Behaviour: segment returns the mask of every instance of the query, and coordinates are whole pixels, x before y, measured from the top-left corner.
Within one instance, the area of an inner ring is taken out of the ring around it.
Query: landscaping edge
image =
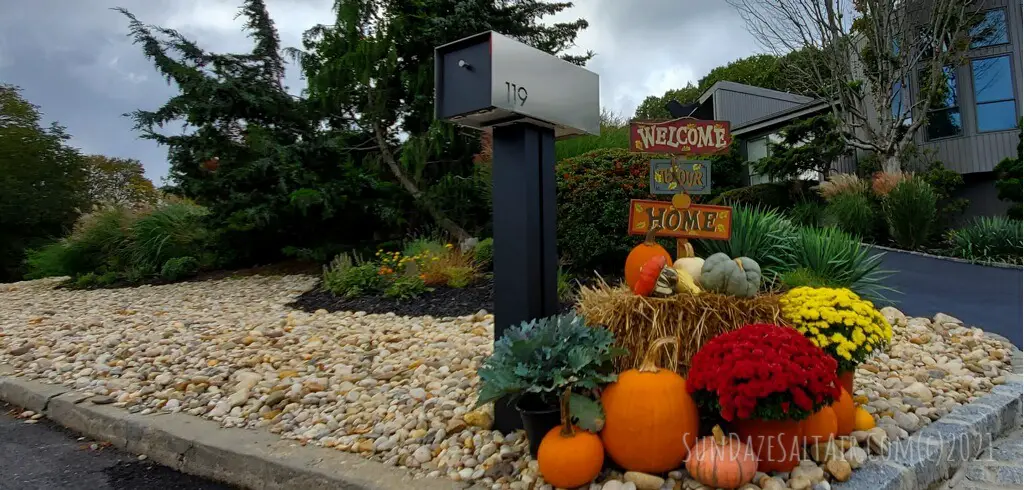
[[[917,251],[912,251],[863,242],[861,242],[862,246],[873,248],[888,252],[897,252],[948,261],[976,265],[1007,269],[1011,269],[1024,270],[1024,265],[1011,264],[999,262],[975,261],[954,257],[931,254]]]
[[[952,477],[960,467],[982,454],[1000,435],[1015,428],[1022,418],[1022,404],[1024,400],[1024,387],[1022,373],[1024,366],[1021,350],[998,335],[987,334],[1004,341],[1011,350],[1013,375],[1007,376],[1004,384],[995,386],[992,392],[970,403],[955,408],[947,415],[930,424],[907,439],[893,442],[885,456],[874,457],[862,467],[854,471],[849,481],[831,485],[834,490],[923,490]]]
[[[88,396],[65,386],[40,383],[7,376],[0,376],[0,400],[44,415],[49,420],[96,440],[105,441],[132,454],[145,454],[148,459],[178,471],[248,489],[317,489],[378,490],[415,487],[419,490],[445,490],[470,488],[468,484],[437,478],[414,478],[405,470],[341,451],[302,445],[264,430],[222,429],[218,423],[190,415],[175,413],[142,416],[108,405],[95,405],[87,401]]]

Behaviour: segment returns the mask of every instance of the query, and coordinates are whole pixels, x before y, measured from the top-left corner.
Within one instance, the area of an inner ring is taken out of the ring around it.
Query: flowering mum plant
[[[716,411],[727,421],[737,419],[800,420],[838,399],[840,392],[836,371],[837,362],[793,328],[764,324],[752,324],[711,339],[694,355],[686,387],[701,407]]]
[[[800,287],[791,290],[780,298],[781,314],[786,322],[836,359],[841,371],[851,371],[878,349],[884,347],[892,339],[892,327],[870,301],[864,300],[848,289]]]

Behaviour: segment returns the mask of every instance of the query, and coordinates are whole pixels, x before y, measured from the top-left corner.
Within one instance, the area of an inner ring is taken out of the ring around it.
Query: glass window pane
[[[999,102],[980,104],[977,106],[978,132],[1015,129],[1017,124],[1015,101],[1003,101]]]
[[[976,48],[1001,44],[1008,43],[1007,25],[1005,15],[1005,11],[1001,9],[987,11],[983,14],[977,25],[971,29],[971,48]]]
[[[1002,57],[972,60],[972,69],[974,81],[974,91],[977,103],[1001,100],[1013,99],[1013,89],[1010,60],[1008,56]]]
[[[768,151],[766,138],[760,138],[758,139],[747,141],[747,162],[755,162],[763,158],[767,157]]]
[[[949,66],[943,67],[941,76],[945,77],[945,83],[939,83],[938,89],[940,93],[936,93],[929,108],[934,109],[939,109],[949,107],[957,106],[957,85],[956,68]],[[922,70],[919,77],[921,88],[929,86],[929,79],[930,73],[926,70]]]
[[[928,113],[927,128],[927,134],[929,139],[940,138],[961,135],[962,126],[961,115],[958,108],[947,109],[934,111]]]

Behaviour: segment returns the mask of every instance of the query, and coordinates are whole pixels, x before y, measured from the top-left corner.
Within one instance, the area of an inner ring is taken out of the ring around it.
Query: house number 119
[[[523,106],[528,96],[528,92],[526,88],[522,86],[518,86],[514,83],[506,81],[505,83],[507,92],[507,101],[513,105],[519,104],[517,105]]]

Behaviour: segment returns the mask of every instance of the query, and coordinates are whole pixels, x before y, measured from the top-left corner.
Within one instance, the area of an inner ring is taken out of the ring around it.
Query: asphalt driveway
[[[966,324],[1004,336],[1020,347],[1022,343],[1024,308],[1022,301],[1024,273],[1021,269],[1010,269],[955,262],[899,252],[885,251],[882,268],[897,272],[885,284],[903,293],[892,295],[897,307],[907,315],[930,317],[939,312],[945,313],[960,319]]]

